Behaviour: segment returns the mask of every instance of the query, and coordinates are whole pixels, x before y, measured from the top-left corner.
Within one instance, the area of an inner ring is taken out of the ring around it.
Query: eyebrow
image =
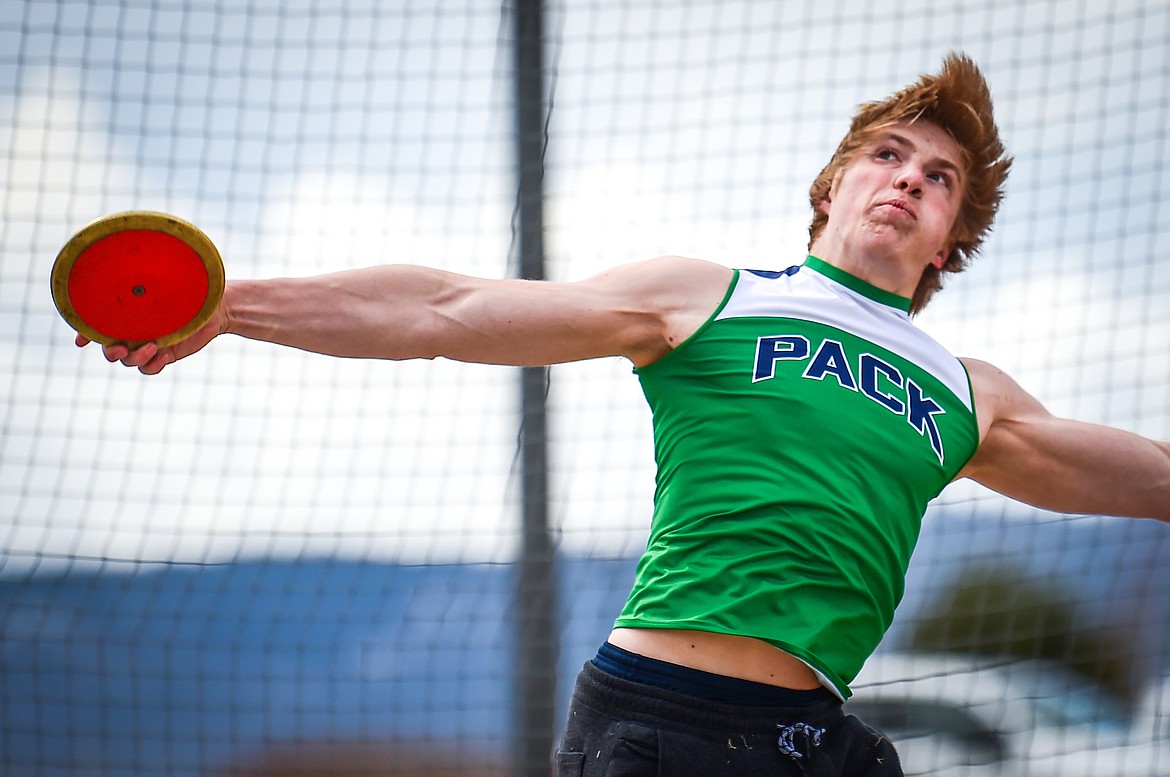
[[[962,181],[962,170],[958,165],[946,158],[940,156],[931,160],[934,166],[945,169],[951,173],[957,181]],[[876,139],[891,141],[908,148],[917,149],[917,146],[908,138],[893,131],[888,131],[882,136]]]

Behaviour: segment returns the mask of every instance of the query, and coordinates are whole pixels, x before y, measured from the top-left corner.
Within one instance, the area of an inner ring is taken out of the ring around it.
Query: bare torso
[[[797,690],[810,690],[820,687],[820,682],[811,668],[793,656],[763,641],[747,637],[695,631],[662,629],[615,628],[610,634],[609,642],[632,653],[707,672]]]

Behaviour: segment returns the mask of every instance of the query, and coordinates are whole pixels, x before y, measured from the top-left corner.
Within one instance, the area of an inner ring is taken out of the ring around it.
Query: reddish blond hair
[[[954,248],[941,267],[927,266],[913,296],[911,312],[918,313],[942,285],[942,273],[961,273],[978,252],[985,236],[990,230],[1003,197],[1003,188],[1013,160],[1007,155],[994,120],[992,100],[986,81],[974,61],[962,54],[952,53],[946,57],[938,74],[925,74],[915,83],[878,102],[870,102],[860,105],[845,136],[831,159],[812,184],[809,195],[814,214],[810,227],[810,246],[824,229],[828,216],[819,209],[829,193],[836,175],[855,160],[866,142],[878,131],[895,124],[925,121],[940,127],[954,138],[962,152],[964,186],[960,209],[951,233]]]

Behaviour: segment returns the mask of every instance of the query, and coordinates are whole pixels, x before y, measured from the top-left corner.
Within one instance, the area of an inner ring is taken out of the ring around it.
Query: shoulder
[[[958,357],[970,376],[973,391],[977,394],[982,390],[986,391],[991,390],[1005,382],[1014,382],[1007,374],[997,367],[985,361],[968,357]]]
[[[729,283],[734,271],[726,266],[705,260],[678,256],[661,256],[619,266],[601,273],[590,280],[597,283],[617,283],[642,289],[660,290],[664,292],[701,290],[713,285]]]
[[[657,323],[656,343],[658,347],[634,360],[636,366],[641,367],[656,361],[698,331],[721,304],[736,272],[730,268],[713,262],[677,256],[661,256],[628,267],[623,273],[628,275],[623,282],[631,306],[646,306],[652,311]]]
[[[985,361],[968,357],[958,357],[960,361],[966,369],[971,381],[973,393],[977,404],[986,405],[990,411],[1002,407],[1009,407],[1020,400],[1030,397],[1013,378],[1001,369]]]
[[[597,289],[609,297],[618,300],[627,309],[666,318],[682,317],[690,319],[696,316],[706,317],[711,314],[723,299],[735,273],[731,268],[713,262],[677,256],[661,256],[655,258],[620,266],[610,269],[582,282]]]
[[[601,314],[615,320],[623,338],[621,351],[640,367],[656,361],[697,330],[721,303],[734,276],[734,270],[714,262],[677,256],[661,256],[612,268],[584,280],[568,285],[582,294],[593,314]]]
[[[994,365],[982,360],[961,356],[960,361],[967,371],[971,382],[972,394],[980,429],[980,439],[985,439],[991,428],[999,424],[1022,420],[1034,415],[1046,413],[1040,403],[1026,391],[1008,374]]]

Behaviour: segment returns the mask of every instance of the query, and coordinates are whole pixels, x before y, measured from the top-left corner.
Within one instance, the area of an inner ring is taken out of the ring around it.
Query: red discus
[[[132,211],[105,216],[85,226],[64,245],[53,266],[51,282],[54,301],[63,318],[81,335],[101,344],[124,343],[134,347],[150,341],[164,347],[187,338],[207,322],[221,300],[224,288],[224,270],[220,254],[209,238],[192,224],[167,214],[145,211]]]

